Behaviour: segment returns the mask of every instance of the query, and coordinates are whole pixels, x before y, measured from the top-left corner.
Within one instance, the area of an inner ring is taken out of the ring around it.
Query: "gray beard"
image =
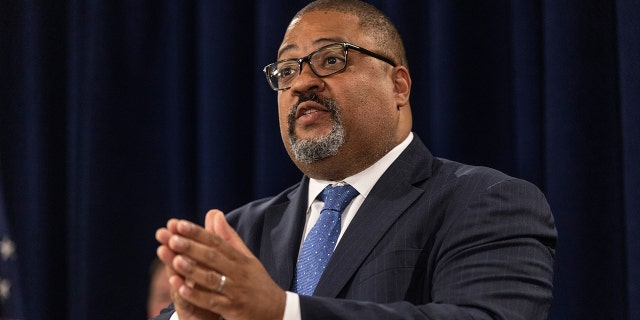
[[[329,134],[318,138],[304,139],[298,139],[294,134],[290,134],[291,147],[295,160],[305,163],[312,163],[336,155],[340,147],[344,144],[345,134],[344,127],[334,119],[332,129]]]
[[[330,99],[325,99],[312,94],[306,100],[313,100],[325,106],[331,112],[332,126],[331,131],[326,135],[318,138],[304,139],[298,139],[295,133],[295,115],[299,101],[291,111],[288,118],[289,132],[289,137],[291,145],[291,149],[295,160],[308,164],[322,160],[337,154],[340,148],[344,144],[345,136],[345,130],[338,113],[338,109],[334,101]]]

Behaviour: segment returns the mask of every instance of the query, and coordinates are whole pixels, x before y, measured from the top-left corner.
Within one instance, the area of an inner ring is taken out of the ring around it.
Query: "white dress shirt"
[[[359,193],[345,209],[342,214],[341,221],[341,229],[337,244],[339,242],[348,226],[355,216],[358,210],[376,183],[388,168],[399,156],[407,147],[413,138],[413,133],[410,133],[407,138],[370,167],[356,174],[341,181],[325,181],[313,179],[309,180],[307,219],[305,225],[303,238],[300,244],[300,248],[304,240],[319,217],[324,203],[317,198],[327,185],[340,182],[344,182],[354,187]],[[301,313],[298,294],[286,291],[286,305],[283,320],[301,320]],[[175,311],[170,320],[180,320]]]

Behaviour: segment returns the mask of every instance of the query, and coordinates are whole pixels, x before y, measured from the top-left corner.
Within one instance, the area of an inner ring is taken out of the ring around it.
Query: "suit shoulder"
[[[263,215],[267,210],[267,208],[289,204],[294,193],[299,191],[301,186],[300,182],[293,185],[274,196],[257,199],[229,212],[226,216],[227,221],[233,226],[235,226],[244,220],[248,220],[252,221],[261,220]]]
[[[431,189],[440,191],[441,199],[446,199],[450,212],[462,212],[479,214],[483,210],[475,210],[481,207],[499,209],[501,220],[506,216],[532,215],[541,217],[547,225],[553,225],[553,219],[548,201],[541,190],[534,184],[523,179],[513,177],[495,169],[481,166],[468,165],[444,159],[438,159],[441,165],[432,178]],[[514,209],[508,214],[503,211],[508,207]]]
[[[434,173],[434,177],[445,180],[451,183],[464,185],[471,184],[476,188],[488,188],[507,181],[517,184],[524,184],[534,186],[533,184],[525,180],[510,176],[498,170],[483,166],[470,165],[442,158],[436,158]]]
[[[537,204],[549,211],[547,200],[542,191],[534,184],[523,179],[510,176],[498,170],[488,167],[469,165],[445,159],[438,158],[436,167],[433,171],[433,175],[424,187],[431,190],[431,194],[438,194],[448,201],[452,207],[466,207],[476,201],[484,201],[488,199],[501,200],[509,202],[519,200],[529,199],[528,202]]]

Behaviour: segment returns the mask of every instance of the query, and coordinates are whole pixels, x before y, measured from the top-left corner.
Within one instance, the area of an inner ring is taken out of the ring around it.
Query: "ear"
[[[392,77],[394,84],[394,90],[395,94],[396,104],[398,108],[403,107],[409,105],[409,99],[411,88],[412,81],[408,69],[404,66],[395,66],[392,71]]]

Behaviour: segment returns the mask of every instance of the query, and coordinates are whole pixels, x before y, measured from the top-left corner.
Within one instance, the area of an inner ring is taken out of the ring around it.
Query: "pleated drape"
[[[218,208],[228,211],[253,199],[269,196],[298,181],[301,176],[284,151],[278,129],[276,96],[263,79],[262,67],[272,61],[290,18],[307,1],[212,1],[8,0],[0,2],[0,161],[7,220],[18,250],[26,319],[143,319],[148,281],[147,267],[155,253],[154,231],[172,216],[201,222],[207,209]],[[490,166],[535,183],[545,192],[554,212],[559,232],[554,299],[549,319],[637,319],[640,315],[640,63],[640,2],[627,0],[506,1],[382,1],[370,1],[389,14],[405,39],[413,81],[411,98],[415,130],[435,155],[473,164]]]

